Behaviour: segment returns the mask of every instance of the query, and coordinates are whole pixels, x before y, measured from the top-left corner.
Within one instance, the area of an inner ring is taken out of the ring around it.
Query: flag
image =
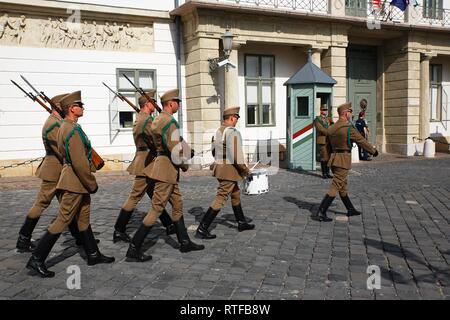
[[[372,2],[372,6],[375,8],[380,8],[381,4],[381,0],[373,0]]]
[[[408,6],[410,1],[408,0],[394,0],[392,1],[391,1],[390,5],[395,6],[401,10],[401,11],[405,11],[407,6]]]

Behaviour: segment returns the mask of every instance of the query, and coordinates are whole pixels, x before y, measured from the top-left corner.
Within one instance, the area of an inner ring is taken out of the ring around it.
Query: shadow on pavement
[[[396,283],[406,284],[412,282],[424,282],[434,284],[437,282],[440,277],[449,279],[450,269],[441,269],[434,267],[432,271],[429,264],[420,257],[408,250],[402,247],[392,243],[365,238],[363,243],[366,245],[404,259],[407,261],[414,262],[421,265],[431,273],[429,274],[417,275],[406,277],[397,271],[380,266],[381,274],[382,278],[392,280]],[[441,286],[447,286],[444,282]]]

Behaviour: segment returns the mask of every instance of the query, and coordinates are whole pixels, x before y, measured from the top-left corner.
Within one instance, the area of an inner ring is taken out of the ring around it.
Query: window
[[[438,19],[441,20],[443,19],[443,0],[424,0],[423,3],[424,8],[423,9],[423,14],[424,18]]]
[[[273,56],[256,55],[245,55],[245,62],[246,112],[247,126],[270,126],[275,125],[275,108],[274,85],[275,81],[274,58]]]
[[[430,111],[431,111],[430,118],[431,121],[442,121],[442,65],[438,64],[430,64],[430,106],[431,104]]]
[[[136,86],[143,88],[145,92],[151,89],[156,89],[156,71],[154,70],[121,69],[117,69],[117,90],[125,96],[139,108],[138,99],[140,94],[136,92],[134,88],[126,79],[123,75],[124,74],[133,81]],[[132,128],[136,112],[125,102],[118,100],[118,114],[119,128]]]
[[[309,97],[297,97],[297,109],[296,116],[299,117],[309,117]]]

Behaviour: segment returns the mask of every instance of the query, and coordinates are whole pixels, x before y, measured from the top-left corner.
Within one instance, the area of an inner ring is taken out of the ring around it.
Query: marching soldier
[[[310,217],[314,220],[327,222],[333,220],[327,217],[326,212],[329,207],[336,196],[338,192],[347,210],[347,216],[359,215],[362,213],[355,209],[348,196],[347,189],[347,180],[348,172],[351,168],[351,151],[353,142],[367,151],[375,157],[378,156],[378,151],[367,142],[359,133],[350,121],[352,114],[352,107],[350,102],[342,105],[338,107],[339,120],[333,125],[328,128],[327,134],[331,145],[332,151],[329,161],[334,176],[329,190],[322,201],[317,212],[313,213]]]
[[[219,183],[217,191],[216,197],[207,211],[198,227],[195,235],[197,238],[208,239],[216,238],[216,235],[211,234],[208,230],[209,226],[222,208],[231,194],[231,202],[234,214],[238,224],[238,230],[241,231],[254,229],[255,225],[247,223],[241,206],[240,191],[238,184],[242,179],[250,174],[250,170],[244,162],[241,137],[239,132],[235,127],[240,117],[239,114],[240,107],[229,107],[223,111],[223,122],[216,132],[216,136],[214,140],[214,153],[216,161],[213,168],[213,176],[217,178]]]
[[[182,156],[189,153],[191,157],[193,152],[183,140],[179,132],[179,125],[172,115],[179,110],[181,100],[178,96],[179,89],[174,89],[164,93],[161,98],[163,109],[159,116],[154,120],[151,126],[151,135],[157,151],[157,156],[144,170],[144,174],[155,181],[154,191],[152,199],[152,207],[144,219],[133,237],[126,255],[127,261],[142,262],[150,260],[153,257],[142,254],[141,248],[145,238],[169,201],[172,206],[172,217],[180,247],[180,252],[187,252],[195,250],[203,250],[204,246],[193,243],[189,237],[185,225],[183,216],[182,199],[178,184],[179,178],[179,168],[186,172],[187,166],[183,162]]]
[[[64,229],[74,218],[77,223],[80,237],[86,253],[88,265],[94,265],[100,263],[114,263],[114,257],[107,257],[100,253],[90,225],[90,210],[91,194],[95,193],[98,189],[95,177],[92,173],[95,169],[92,163],[92,148],[89,140],[79,124],[77,124],[78,118],[82,116],[84,108],[81,99],[81,91],[76,91],[64,97],[60,102],[65,118],[59,130],[57,138],[57,146],[63,160],[63,168],[56,187],[61,193],[60,207],[57,217],[49,226],[33,252],[27,264],[27,268],[36,271],[41,277],[52,277],[56,274],[45,267],[45,260]]]
[[[322,175],[323,179],[332,178],[330,174],[330,169],[328,165],[329,156],[330,152],[330,146],[327,140],[327,130],[330,125],[334,123],[327,118],[328,108],[325,104],[320,107],[320,116],[317,116],[314,121],[314,125],[316,129],[317,142],[317,146],[319,150]]]
[[[31,239],[33,231],[43,212],[51,203],[56,194],[58,198],[56,187],[62,168],[62,156],[59,151],[57,145],[57,134],[62,122],[61,116],[58,111],[52,108],[52,112],[46,121],[42,129],[42,138],[46,154],[36,171],[36,176],[42,180],[40,189],[33,205],[26,217],[25,221],[20,230],[16,246],[18,252],[31,252],[32,248]],[[77,241],[77,245],[81,245],[81,240],[79,239],[78,232],[76,225],[70,224],[69,229]],[[61,99],[69,93],[66,93],[56,96],[51,99],[58,108]]]
[[[140,96],[139,101],[140,110],[133,127],[133,135],[136,147],[136,153],[134,159],[127,169],[129,173],[135,175],[134,185],[126,201],[123,205],[120,212],[115,225],[115,229],[113,235],[113,242],[121,241],[130,242],[130,238],[126,232],[126,227],[137,204],[141,200],[145,193],[151,198],[153,194],[154,183],[151,179],[147,179],[143,171],[146,166],[156,157],[156,150],[151,137],[150,130],[153,119],[152,113],[155,109],[154,105],[144,96]],[[165,208],[159,217],[166,230],[167,235],[175,233],[175,229],[171,219]],[[155,94],[155,89],[147,93],[149,97],[153,98]]]

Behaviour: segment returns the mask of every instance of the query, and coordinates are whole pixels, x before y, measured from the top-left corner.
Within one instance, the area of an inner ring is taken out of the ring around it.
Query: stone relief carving
[[[15,17],[11,17],[8,13],[0,13],[0,44],[13,45],[24,45],[54,48],[69,48],[99,50],[124,51],[151,51],[153,48],[153,25],[133,25],[129,23],[120,23],[116,21],[107,21],[101,22],[97,20],[84,20],[79,23],[67,22],[63,17],[49,17],[46,19],[28,18],[23,15]]]

